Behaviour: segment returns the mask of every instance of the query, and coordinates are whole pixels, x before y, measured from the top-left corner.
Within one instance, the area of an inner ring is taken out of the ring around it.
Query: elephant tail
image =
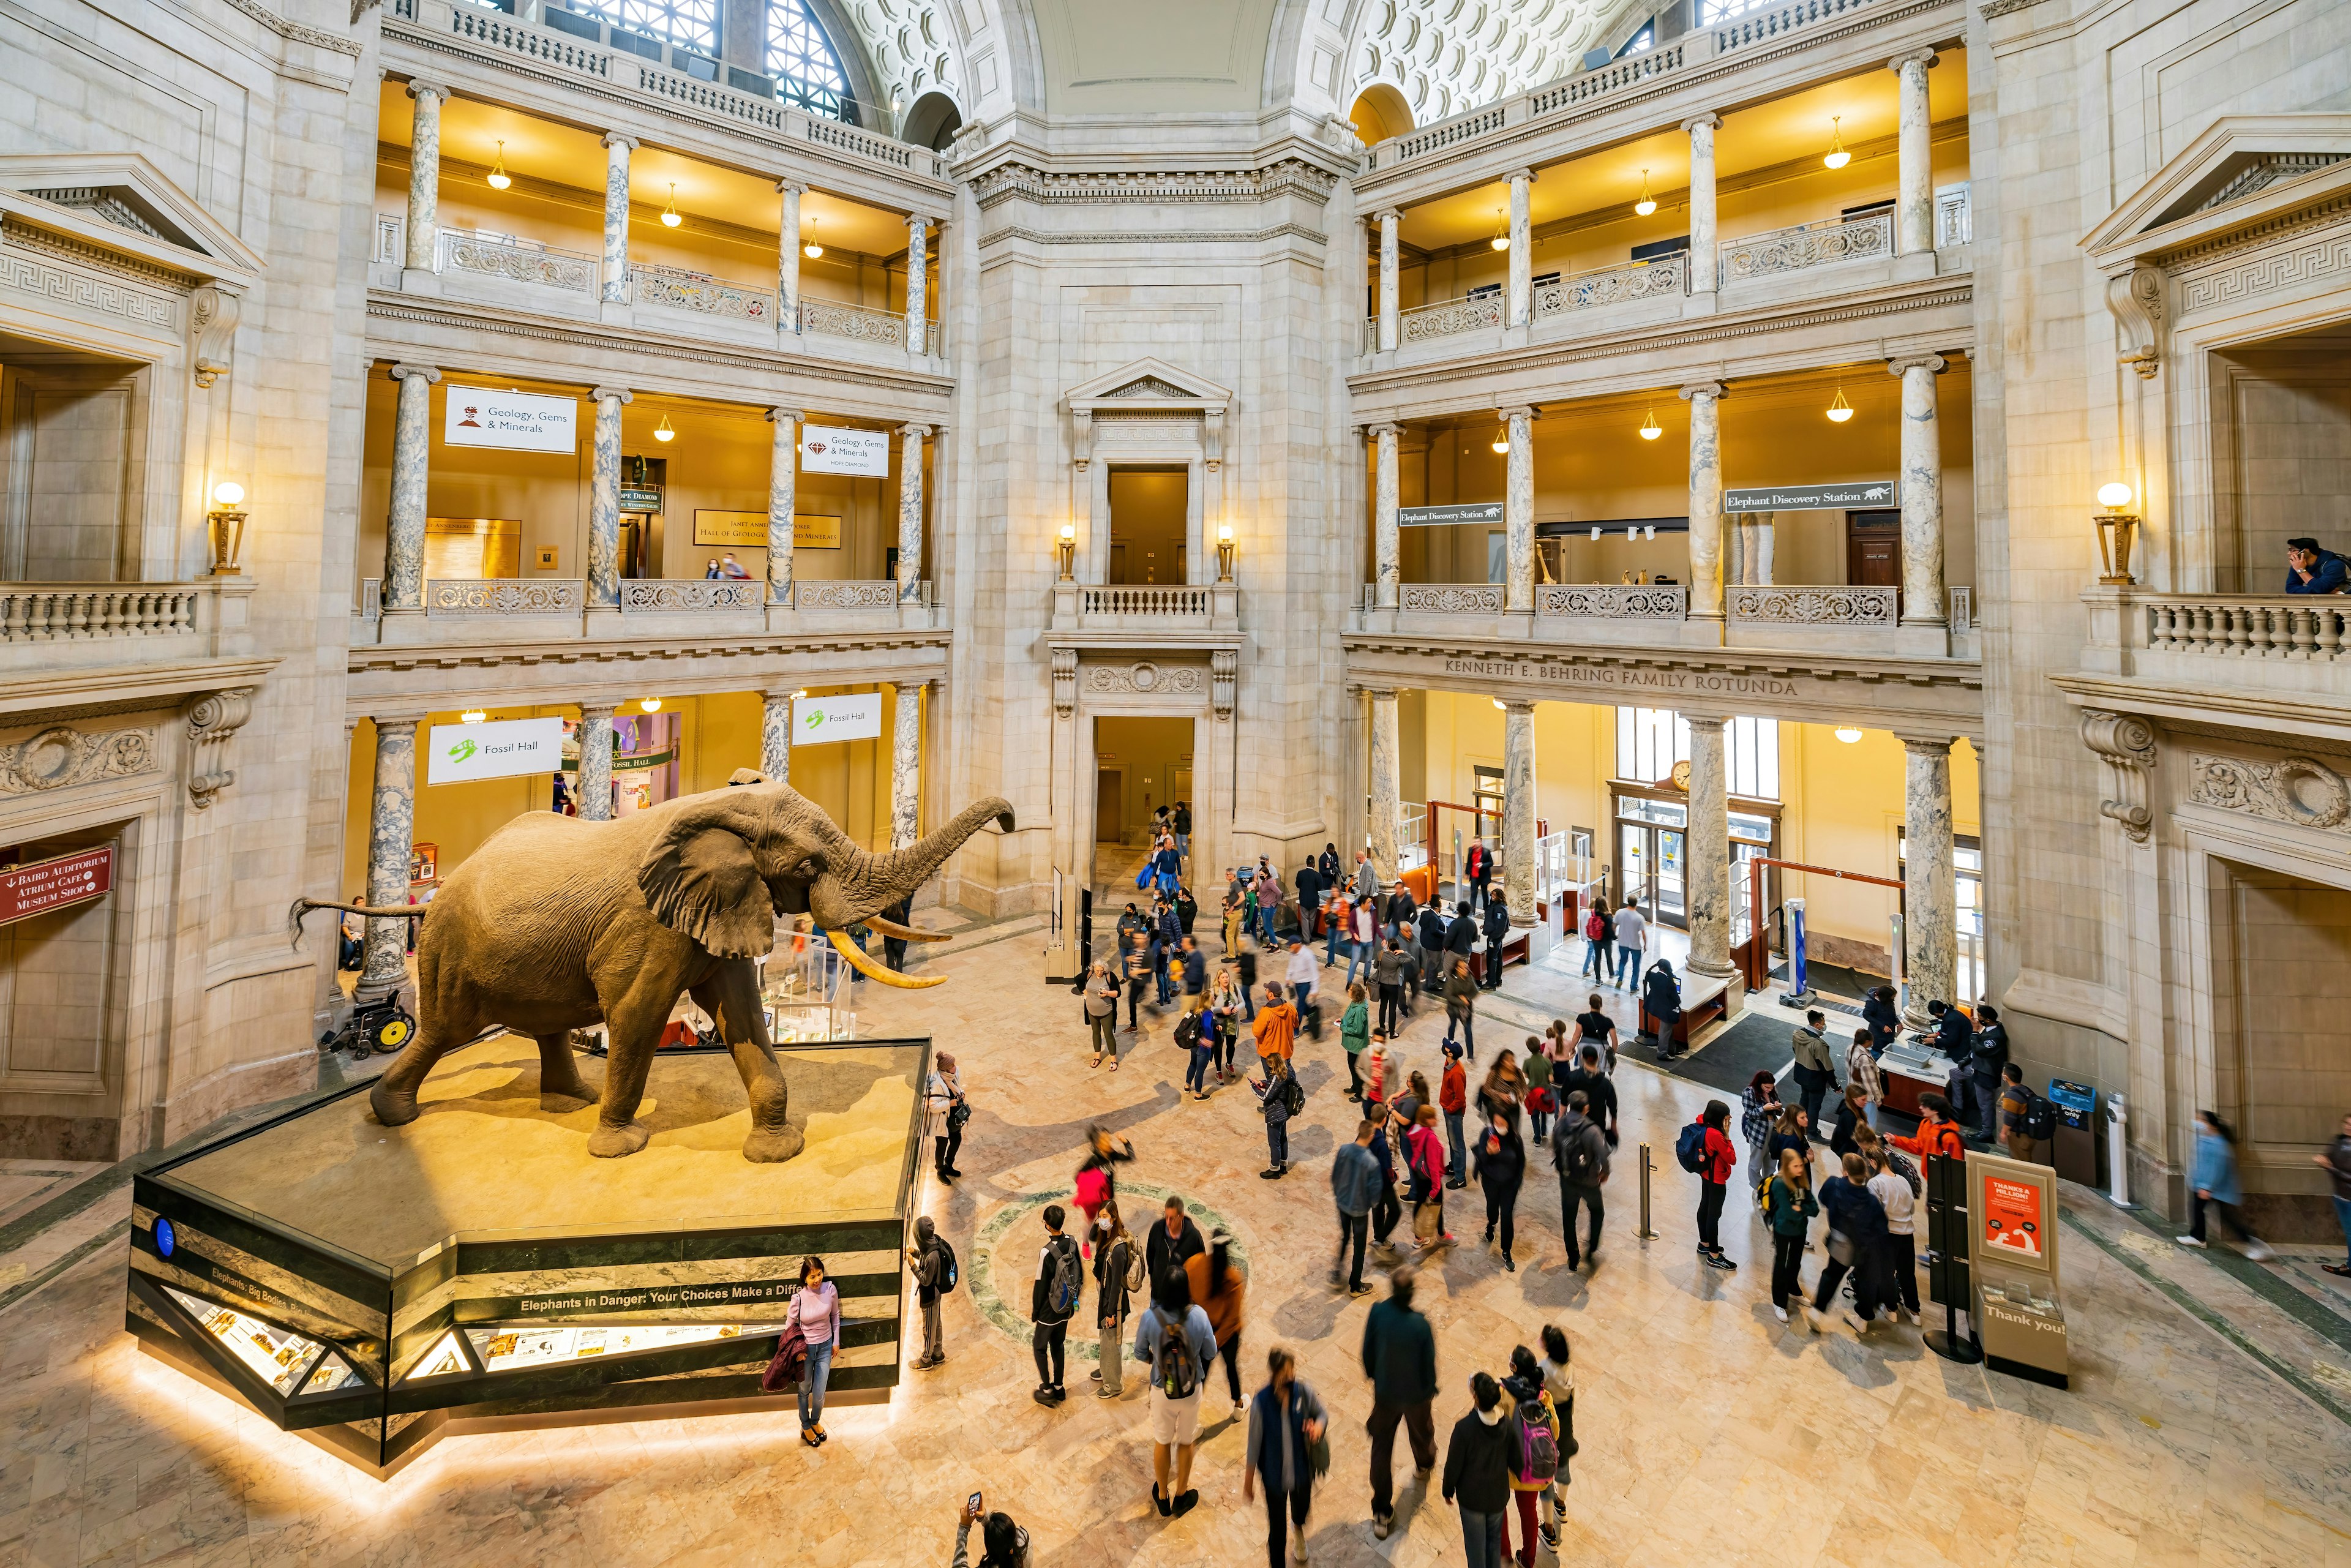
[[[308,913],[321,908],[385,918],[421,919],[428,913],[429,905],[380,906],[318,900],[303,897],[296,900],[289,908],[287,924],[290,946],[298,950],[303,934],[303,923]]]

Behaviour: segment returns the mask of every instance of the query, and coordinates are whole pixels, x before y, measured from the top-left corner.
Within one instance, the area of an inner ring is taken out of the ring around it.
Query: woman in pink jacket
[[[1422,1204],[1435,1207],[1435,1235],[1421,1240],[1425,1250],[1455,1239],[1447,1228],[1443,1209],[1447,1154],[1443,1139],[1437,1130],[1437,1107],[1425,1103],[1417,1107],[1415,1124],[1406,1137],[1406,1155],[1416,1206],[1416,1233],[1422,1231],[1419,1216]]]

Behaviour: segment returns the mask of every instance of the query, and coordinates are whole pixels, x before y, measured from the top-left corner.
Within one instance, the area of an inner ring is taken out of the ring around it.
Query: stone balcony
[[[1976,662],[1970,590],[1952,589],[1947,628],[1899,628],[1897,589],[1851,585],[1731,585],[1725,588],[1723,619],[1690,619],[1686,584],[1540,584],[1532,612],[1507,611],[1502,584],[1401,584],[1395,609],[1378,608],[1375,588],[1365,585],[1348,629],[1367,633],[1488,638],[1531,643],[1637,649],[1736,649],[1869,658]]]
[[[2076,701],[2156,715],[2179,722],[2209,722],[2269,733],[2314,736],[2351,744],[2351,596],[2166,593],[2137,586],[2102,587],[2083,593],[2090,625],[2078,674],[2056,678]]]
[[[421,610],[386,612],[380,605],[380,579],[364,579],[352,625],[351,645],[456,647],[475,644],[591,644],[609,642],[934,631],[947,627],[946,612],[933,602],[930,582],[916,583],[913,597],[902,600],[896,582],[809,580],[794,583],[790,603],[768,604],[764,580],[688,579],[623,579],[615,606],[589,605],[585,581],[576,579],[431,580],[426,584]]]
[[[246,684],[277,661],[255,657],[248,607],[256,584],[247,576],[217,576],[190,581],[136,583],[0,583],[0,712],[31,711],[46,706],[175,693]]]
[[[1237,646],[1240,635],[1239,596],[1235,583],[1165,585],[1091,585],[1061,580],[1053,586],[1049,639],[1061,643],[1078,642],[1123,646]]]

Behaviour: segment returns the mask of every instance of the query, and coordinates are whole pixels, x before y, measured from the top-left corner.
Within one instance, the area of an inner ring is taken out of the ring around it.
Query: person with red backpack
[[[1737,1163],[1737,1149],[1728,1135],[1729,1107],[1719,1100],[1708,1100],[1699,1118],[1682,1129],[1676,1145],[1677,1159],[1683,1168],[1700,1176],[1702,1189],[1697,1213],[1698,1238],[1697,1248],[1701,1262],[1721,1270],[1735,1270],[1738,1265],[1723,1255],[1719,1238],[1719,1221],[1731,1173]]]
[[[1512,1426],[1518,1449],[1509,1485],[1519,1524],[1520,1543],[1516,1555],[1522,1568],[1531,1568],[1535,1559],[1538,1532],[1536,1501],[1549,1492],[1561,1469],[1561,1422],[1532,1350],[1521,1344],[1512,1349],[1510,1375],[1500,1382],[1508,1420]],[[1504,1520],[1501,1552],[1510,1556],[1510,1522]]]
[[[1609,977],[1614,928],[1606,898],[1594,894],[1581,926],[1587,944],[1581,976],[1605,982]]]

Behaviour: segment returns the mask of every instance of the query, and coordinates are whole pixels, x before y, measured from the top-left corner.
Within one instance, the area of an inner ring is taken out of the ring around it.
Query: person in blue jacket
[[[2206,1248],[2206,1206],[2217,1207],[2223,1222],[2242,1242],[2245,1256],[2254,1262],[2270,1260],[2273,1251],[2244,1226],[2240,1207],[2242,1198],[2233,1131],[2215,1112],[2199,1110],[2190,1172],[2191,1224],[2189,1233],[2177,1239],[2180,1245],[2199,1249]]]
[[[2339,554],[2322,549],[2316,539],[2305,537],[2290,539],[2287,544],[2288,570],[2283,591],[2289,594],[2335,594],[2351,591],[2351,563]]]

